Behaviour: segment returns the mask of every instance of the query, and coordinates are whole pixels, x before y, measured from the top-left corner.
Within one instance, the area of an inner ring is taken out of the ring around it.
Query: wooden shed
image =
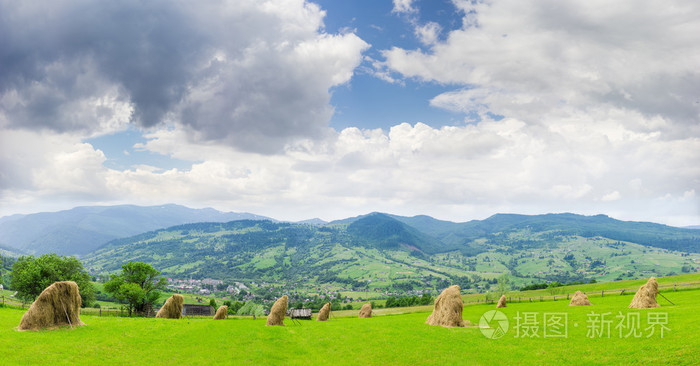
[[[215,312],[213,307],[209,305],[205,305],[183,304],[182,316],[214,316]]]
[[[288,316],[293,319],[302,319],[311,320],[312,316],[312,309],[302,308],[300,309],[289,309],[286,314]]]

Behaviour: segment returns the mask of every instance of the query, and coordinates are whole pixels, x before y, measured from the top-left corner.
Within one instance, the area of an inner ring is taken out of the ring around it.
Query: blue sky
[[[700,74],[696,68],[700,58],[700,6],[689,2],[652,0],[642,8],[634,1],[587,1],[501,0],[371,1],[237,0],[180,4],[157,0],[146,3],[87,3],[75,0],[23,3],[0,0],[0,181],[0,216],[71,208],[78,205],[130,203],[142,205],[172,203],[254,213],[293,221],[316,217],[330,220],[376,211],[408,215],[426,214],[455,222],[484,218],[499,212],[605,214],[622,219],[661,222],[679,226],[700,224]]]

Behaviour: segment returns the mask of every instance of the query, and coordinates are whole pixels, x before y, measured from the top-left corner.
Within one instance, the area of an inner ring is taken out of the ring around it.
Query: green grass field
[[[379,309],[373,319],[356,319],[356,311],[335,312],[330,322],[302,321],[299,326],[287,318],[285,327],[264,327],[265,319],[234,318],[218,321],[202,318],[171,320],[148,318],[130,318],[82,316],[86,327],[33,332],[19,332],[15,330],[24,311],[11,308],[0,308],[0,344],[3,350],[3,364],[108,364],[132,365],[153,364],[363,364],[551,364],[700,364],[700,289],[665,293],[676,305],[670,305],[659,298],[660,308],[643,310],[627,309],[632,294],[590,299],[595,306],[571,308],[566,300],[513,304],[502,310],[511,326],[501,339],[488,339],[479,328],[446,328],[429,326],[424,323],[431,307]],[[566,314],[567,338],[544,337],[544,313]],[[516,315],[524,316],[526,312],[537,316],[539,337],[516,337]],[[641,336],[619,336],[617,315],[625,317],[639,315]],[[484,313],[496,309],[493,304],[465,305],[463,317],[477,324]],[[588,337],[590,321],[602,315],[612,320],[609,333],[604,332],[602,337]],[[659,334],[660,326],[651,327],[656,331],[647,338],[648,313],[666,314],[664,337]]]

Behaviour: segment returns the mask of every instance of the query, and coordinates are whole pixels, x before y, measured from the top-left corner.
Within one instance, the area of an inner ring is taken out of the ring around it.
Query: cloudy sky
[[[619,219],[651,221],[680,226],[700,223],[700,2],[677,0],[482,0],[337,0],[100,1],[78,0],[26,1],[0,0],[0,216],[65,209],[80,205],[132,203],[142,205],[169,203],[255,213],[292,221],[316,217],[329,220],[377,211],[406,215],[425,214],[452,221],[482,219],[499,212],[534,214],[554,212],[603,213]]]

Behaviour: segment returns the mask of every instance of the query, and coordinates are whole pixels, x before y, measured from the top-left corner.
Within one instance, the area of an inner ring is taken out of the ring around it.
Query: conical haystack
[[[38,330],[44,328],[55,328],[63,325],[76,326],[80,326],[85,324],[79,319],[79,311],[82,301],[79,291],[78,285],[72,281],[63,281],[59,282],[55,282],[45,289],[41,293],[21,319],[18,330]]]
[[[569,306],[590,306],[592,305],[586,295],[580,291],[576,291],[570,302]]]
[[[326,303],[320,310],[317,319],[317,321],[326,321],[329,319],[331,307],[331,303]]]
[[[372,316],[372,308],[371,303],[367,303],[363,305],[359,313],[359,318],[371,318]]]
[[[221,305],[217,310],[215,315],[213,319],[215,320],[219,320],[226,319],[228,311],[228,306],[224,305]]]
[[[505,295],[502,295],[499,300],[497,304],[497,308],[502,308],[506,307],[506,299]]]
[[[276,301],[273,305],[267,318],[266,326],[275,326],[277,325],[284,326],[283,322],[287,310],[288,300],[288,296],[284,295]]]
[[[630,303],[629,308],[653,308],[661,306],[656,302],[656,296],[658,293],[658,283],[655,277],[651,277],[645,285],[641,286]]]
[[[168,298],[165,303],[156,314],[156,318],[161,318],[178,319],[182,317],[182,312],[184,301],[184,296],[177,294],[175,294]]]
[[[426,324],[447,327],[459,327],[466,326],[466,322],[462,319],[463,303],[460,293],[460,287],[457,285],[453,285],[446,289],[436,298],[433,313],[428,318]]]

